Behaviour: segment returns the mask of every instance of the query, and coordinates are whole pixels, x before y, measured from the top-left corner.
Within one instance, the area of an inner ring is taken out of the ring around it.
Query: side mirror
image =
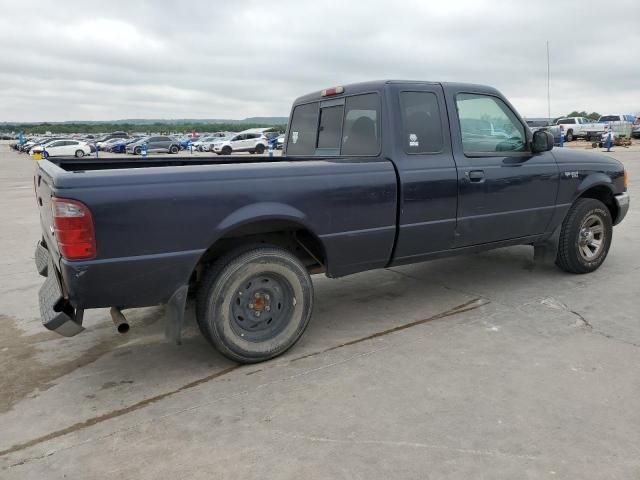
[[[545,129],[535,131],[533,134],[532,147],[532,153],[539,153],[549,151],[553,148],[554,144],[554,138],[552,134]]]

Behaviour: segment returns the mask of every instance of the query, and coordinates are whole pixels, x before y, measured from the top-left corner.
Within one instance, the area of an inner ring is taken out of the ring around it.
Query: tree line
[[[572,112],[563,117],[558,117],[560,118],[573,117],[583,117],[594,120],[598,120],[601,116],[598,112],[594,112],[588,113],[585,111],[572,111]]]

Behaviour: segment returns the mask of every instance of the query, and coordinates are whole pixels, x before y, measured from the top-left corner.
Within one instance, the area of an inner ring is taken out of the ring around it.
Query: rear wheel
[[[571,273],[589,273],[596,270],[604,261],[608,253],[611,244],[613,231],[611,215],[607,207],[599,200],[588,198],[580,198],[573,204],[566,217],[561,228],[558,252],[556,260],[556,264],[562,269]]]
[[[275,246],[254,245],[235,250],[216,262],[205,275],[197,299],[197,321],[203,334],[226,357],[241,363],[254,363],[270,359],[283,353],[296,343],[308,325],[311,316],[313,303],[313,287],[309,274],[300,260],[288,251]]]
[[[572,130],[568,130],[566,136],[566,141],[569,142],[573,141],[574,139],[573,132]]]
[[[221,153],[224,155],[229,155],[233,152],[232,151],[231,147],[227,146],[225,146],[224,148],[223,146]]]
[[[263,154],[265,150],[265,146],[262,144],[258,144],[255,149],[255,153],[259,154],[259,155]]]
[[[171,154],[177,154],[179,150],[179,149],[176,145],[172,145],[169,150]]]
[[[85,154],[86,153],[82,150],[77,150],[75,153],[75,157],[80,158],[84,156]]]

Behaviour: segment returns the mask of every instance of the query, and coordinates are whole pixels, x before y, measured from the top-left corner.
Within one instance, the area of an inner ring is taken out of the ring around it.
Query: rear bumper
[[[82,322],[83,310],[73,308],[65,297],[63,291],[59,277],[47,250],[41,242],[37,243],[35,255],[36,267],[39,273],[47,278],[41,287],[38,294],[40,315],[43,324],[46,328],[59,334],[68,337],[74,336],[83,331]]]
[[[613,224],[616,225],[620,223],[625,217],[629,209],[630,203],[630,195],[626,192],[614,196],[618,209],[618,213],[616,218]]]

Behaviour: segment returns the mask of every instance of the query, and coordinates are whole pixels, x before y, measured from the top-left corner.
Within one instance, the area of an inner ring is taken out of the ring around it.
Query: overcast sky
[[[485,83],[499,88],[525,116],[547,116],[546,39],[551,43],[551,115],[560,115],[574,109],[610,113],[640,113],[640,0],[619,0],[612,2],[582,0],[490,1],[336,1],[324,0],[248,1],[116,1],[30,1],[0,0],[0,121],[104,120],[130,118],[242,118],[252,116],[286,116],[293,98],[311,91],[357,81],[388,78]]]

